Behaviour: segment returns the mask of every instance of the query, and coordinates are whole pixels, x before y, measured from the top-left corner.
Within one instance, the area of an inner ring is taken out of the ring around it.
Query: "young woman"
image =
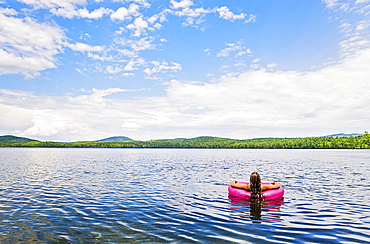
[[[248,184],[241,184],[237,182],[239,181],[232,181],[231,186],[234,187],[244,189],[250,192],[251,194],[250,200],[263,200],[262,193],[263,191],[267,190],[276,189],[280,188],[280,186],[277,182],[273,182],[272,185],[262,184],[260,175],[256,172],[253,172],[250,176],[250,183]]]

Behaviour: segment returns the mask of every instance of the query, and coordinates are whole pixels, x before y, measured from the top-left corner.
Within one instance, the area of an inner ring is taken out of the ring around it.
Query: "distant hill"
[[[10,135],[3,135],[5,136],[0,136],[0,143],[12,144],[13,143],[21,143],[26,142],[39,141],[37,140],[27,138],[14,136]]]
[[[128,141],[132,141],[133,139],[123,136],[117,136],[115,137],[111,137],[95,141],[93,142],[113,142]]]
[[[202,141],[217,140],[232,140],[234,139],[224,138],[217,137],[207,136],[201,136],[199,137],[187,139],[185,140],[192,141]]]
[[[342,133],[337,133],[339,134],[335,134],[324,136],[327,137],[343,137],[358,136],[362,136],[365,134],[363,133],[352,133],[348,134]]]
[[[162,139],[150,140],[153,141],[174,141],[178,142],[187,141],[216,141],[214,140],[220,141],[233,140],[235,139],[224,138],[208,136],[199,136],[201,137],[189,138],[184,138],[166,139]]]

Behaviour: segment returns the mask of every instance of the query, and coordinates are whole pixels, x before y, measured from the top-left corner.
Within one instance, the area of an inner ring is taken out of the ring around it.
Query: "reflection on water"
[[[363,243],[370,243],[370,150],[244,150],[160,149],[78,149],[0,148],[0,243],[121,243],[128,242],[151,243]],[[228,197],[227,187],[232,180],[246,180],[253,171],[259,172],[265,182],[277,181],[285,188],[284,199],[257,203]]]
[[[241,218],[249,218],[254,223],[260,223],[263,221],[281,222],[281,212],[280,208],[284,203],[284,198],[274,200],[264,201],[257,201],[240,198],[229,195],[231,205],[230,207],[231,211],[230,215],[232,220],[237,220],[236,217]]]

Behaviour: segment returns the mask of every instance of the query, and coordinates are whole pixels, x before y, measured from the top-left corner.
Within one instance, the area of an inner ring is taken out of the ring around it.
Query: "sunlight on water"
[[[74,243],[78,242],[105,243],[137,242],[166,243],[190,243],[194,242],[209,243],[349,243],[370,242],[370,150],[247,150],[139,149],[60,149],[0,148],[0,243]],[[255,203],[228,196],[227,187],[231,180],[247,180],[252,171],[259,171],[265,181],[278,181],[285,189],[284,199]]]

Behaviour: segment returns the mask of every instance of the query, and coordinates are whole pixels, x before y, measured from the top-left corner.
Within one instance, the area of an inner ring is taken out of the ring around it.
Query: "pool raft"
[[[278,199],[282,198],[284,194],[284,190],[283,187],[279,186],[281,187],[277,189],[267,190],[262,192],[263,198],[263,200],[271,200]],[[231,196],[246,199],[250,199],[250,192],[244,189],[236,188],[229,185],[228,187],[228,191]],[[237,183],[244,184],[250,184],[247,182],[239,182]],[[264,184],[272,185],[272,183],[261,183]]]

